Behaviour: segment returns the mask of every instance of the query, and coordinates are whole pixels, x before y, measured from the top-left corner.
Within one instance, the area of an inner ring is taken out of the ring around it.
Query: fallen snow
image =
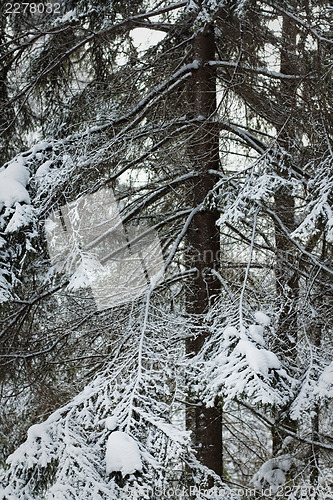
[[[108,473],[120,471],[123,477],[129,474],[142,470],[142,465],[140,453],[138,446],[134,439],[124,432],[118,431],[113,431],[110,436],[107,443],[106,456],[106,472]]]

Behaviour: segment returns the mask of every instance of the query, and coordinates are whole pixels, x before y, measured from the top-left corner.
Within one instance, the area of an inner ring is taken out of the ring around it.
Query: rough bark
[[[193,181],[190,191],[189,200],[193,206],[198,206],[207,196],[214,185],[216,180],[209,170],[219,170],[219,155],[218,146],[219,142],[218,131],[214,123],[210,118],[216,110],[216,83],[215,70],[206,63],[215,58],[215,48],[213,27],[209,26],[204,33],[199,34],[196,38],[194,44],[194,58],[199,61],[200,67],[194,74],[189,94],[191,108],[195,116],[200,118],[200,124],[189,146],[189,152],[191,159],[200,175]],[[217,225],[218,212],[207,207],[198,212],[194,218],[187,235],[187,262],[190,267],[196,267],[197,273],[187,292],[187,311],[195,317],[200,325],[202,315],[206,313],[219,292],[219,283],[209,270],[218,269],[220,243]],[[192,431],[193,444],[202,463],[222,477],[222,416],[220,407],[207,408],[198,398],[189,396],[186,418],[187,428]],[[202,330],[196,337],[188,340],[186,346],[187,355],[195,355],[199,353],[208,333]]]
[[[297,306],[299,291],[299,273],[294,269],[298,267],[298,257],[292,243],[281,227],[279,223],[275,221],[276,265],[275,269],[276,289],[277,297],[280,308],[276,337],[277,341],[276,350],[288,359],[288,366],[296,365],[297,327]],[[288,166],[293,154],[293,146],[296,130],[296,125],[293,120],[293,110],[295,103],[295,96],[297,85],[296,80],[281,81],[280,107],[285,118],[282,127],[278,130],[280,143],[287,153],[288,157],[284,159],[277,173],[284,179],[288,179]],[[282,40],[280,66],[281,73],[292,74],[297,74],[296,46],[296,27],[294,21],[288,17],[284,15],[282,27]],[[275,193],[275,212],[289,235],[295,228],[295,201],[291,188],[284,186]],[[276,423],[272,430],[273,446],[273,455],[277,455],[286,435],[279,427],[280,424],[296,432],[297,423],[289,417],[289,404],[281,411],[274,411]]]

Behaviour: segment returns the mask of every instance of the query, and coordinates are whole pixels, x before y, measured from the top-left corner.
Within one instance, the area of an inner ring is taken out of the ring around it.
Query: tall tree
[[[274,221],[275,239],[277,256],[276,261],[276,279],[277,297],[280,308],[277,329],[277,344],[276,351],[281,353],[288,358],[289,367],[296,367],[297,359],[298,318],[299,272],[298,253],[289,237],[296,228],[295,215],[295,199],[292,186],[287,183],[291,165],[297,153],[297,130],[296,117],[293,113],[293,109],[297,104],[297,92],[299,84],[296,79],[290,80],[281,82],[281,93],[279,101],[281,112],[281,125],[277,131],[278,137],[284,157],[277,169],[277,173],[281,178],[286,180],[287,184],[282,186],[275,192],[275,211],[276,217]],[[297,31],[295,23],[288,15],[282,15],[281,40],[280,70],[282,74],[295,75],[299,74],[296,51],[296,43]],[[289,414],[290,400],[286,406],[273,417],[278,422],[283,422],[286,427],[296,431],[296,422],[291,420]],[[278,427],[273,427],[273,454],[278,454],[286,436]]]
[[[213,25],[209,24],[195,37],[193,51],[194,60],[198,62],[198,70],[194,72],[190,83],[189,100],[193,117],[199,121],[199,126],[193,135],[188,145],[190,157],[198,174],[196,178],[192,179],[189,191],[189,205],[195,207],[202,207],[194,216],[188,231],[187,238],[188,267],[196,269],[195,277],[188,289],[186,297],[188,313],[198,317],[199,327],[199,333],[193,338],[189,338],[186,343],[187,354],[197,355],[201,350],[209,332],[204,330],[202,323],[202,319],[217,298],[220,290],[220,284],[211,269],[218,271],[220,263],[220,237],[217,225],[219,214],[217,210],[209,207],[209,198],[217,181],[215,172],[219,172],[219,135],[215,120],[216,114],[216,72],[214,67],[208,63],[215,61],[215,37]],[[188,429],[192,430],[195,447],[202,462],[221,476],[223,468],[222,463],[222,418],[221,409],[217,406],[207,408],[203,402],[192,398],[188,400],[187,416],[186,420]]]

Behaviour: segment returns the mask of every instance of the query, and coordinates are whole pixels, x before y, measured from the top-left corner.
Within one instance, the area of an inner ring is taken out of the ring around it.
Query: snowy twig
[[[262,422],[266,424],[269,429],[276,427],[284,431],[286,435],[294,438],[299,441],[310,445],[314,445],[326,450],[333,452],[333,446],[328,445],[320,442],[301,437],[287,427],[278,423],[278,422],[272,420],[268,417],[260,412],[252,406],[243,400],[237,400],[238,404],[242,405],[248,409],[259,418]]]
[[[239,303],[239,312],[240,330],[242,334],[244,330],[245,329],[243,323],[243,300],[246,287],[247,280],[251,265],[253,254],[255,237],[257,221],[257,217],[259,210],[258,208],[257,208],[254,215],[253,227],[251,241],[250,249],[250,253],[246,269],[245,274],[244,280],[240,296]]]
[[[309,75],[290,75],[284,74],[262,67],[258,67],[256,68],[241,64],[228,61],[208,61],[210,66],[222,67],[233,68],[237,70],[260,74],[268,77],[276,79],[291,80],[302,80],[307,77],[314,78]]]

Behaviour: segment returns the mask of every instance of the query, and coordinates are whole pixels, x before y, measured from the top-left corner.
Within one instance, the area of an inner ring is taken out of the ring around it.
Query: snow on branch
[[[270,78],[282,80],[301,80],[311,77],[310,75],[289,75],[274,71],[264,67],[253,67],[242,64],[229,61],[224,61],[210,61],[207,63],[211,66],[231,68],[235,69],[241,72],[247,72],[259,74],[266,76]]]
[[[333,243],[333,183],[331,177],[332,162],[331,158],[327,158],[319,167],[315,165],[315,175],[308,184],[308,202],[303,212],[303,220],[291,235],[292,238],[303,240],[313,236],[316,232],[326,231],[326,238],[328,242]]]
[[[198,463],[189,446],[189,433],[172,420],[172,406],[180,377],[176,372],[172,356],[179,356],[178,347],[170,342],[170,337],[175,338],[176,329],[183,333],[185,322],[181,318],[160,316],[159,310],[154,310],[154,320],[149,317],[147,308],[142,327],[144,341],[138,347],[136,330],[128,331],[129,339],[121,354],[118,350],[113,365],[100,375],[69,403],[56,411],[44,422],[30,427],[26,441],[7,459],[8,467],[4,480],[4,488],[0,493],[0,498],[12,499],[17,498],[41,499],[45,495],[48,499],[65,500],[85,497],[100,500],[118,499],[124,497],[146,499],[151,498],[153,485],[163,485],[174,479],[174,470],[185,471],[185,464],[191,462],[194,473],[203,478],[212,473]],[[166,347],[169,354],[165,358]],[[226,498],[230,497],[226,488]]]
[[[333,43],[333,40],[322,36],[317,30],[316,28],[305,21],[291,12],[290,10],[287,10],[280,6],[275,2],[271,2],[270,0],[263,0],[266,4],[277,10],[279,13],[283,14],[291,19],[292,19],[296,22],[295,23],[305,28],[307,32],[309,32],[319,41],[331,44]]]
[[[287,402],[291,396],[295,381],[288,375],[281,362],[273,352],[265,348],[264,329],[262,325],[251,324],[241,330],[233,326],[228,326],[218,329],[214,336],[214,341],[210,341],[205,350],[211,349],[214,343],[219,347],[210,355],[210,359],[204,360],[202,370],[209,381],[204,391],[207,404],[213,404],[217,395],[222,397],[225,405],[237,398],[248,398],[255,404],[267,404],[281,406]]]

